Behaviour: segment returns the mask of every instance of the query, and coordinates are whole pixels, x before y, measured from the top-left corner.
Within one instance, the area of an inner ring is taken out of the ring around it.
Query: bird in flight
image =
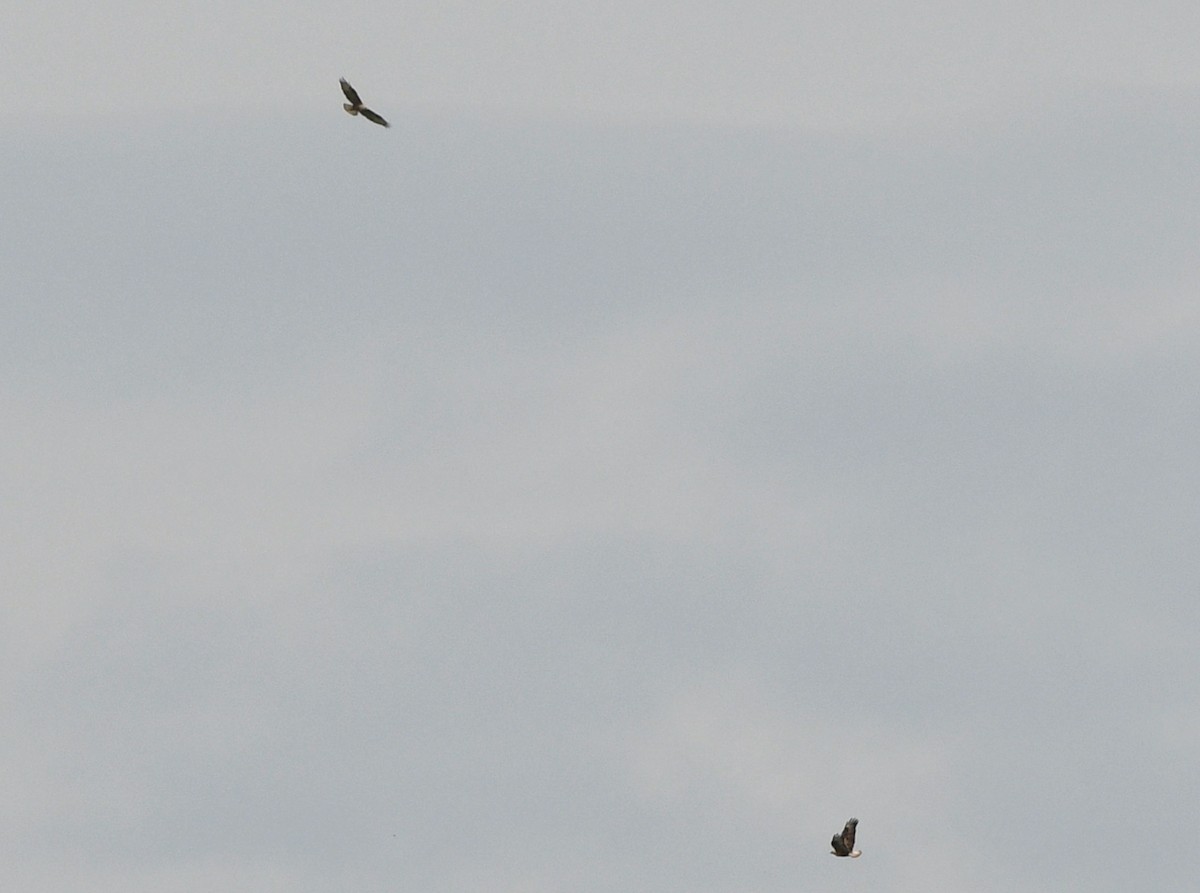
[[[862,853],[854,848],[856,829],[858,822],[857,818],[850,818],[841,832],[834,835],[831,842],[832,852],[835,856],[842,857],[858,858]]]
[[[370,121],[385,127],[390,126],[384,118],[372,110],[364,106],[357,92],[346,79],[341,78],[340,82],[342,90],[348,101],[342,105],[349,115],[361,115]]]

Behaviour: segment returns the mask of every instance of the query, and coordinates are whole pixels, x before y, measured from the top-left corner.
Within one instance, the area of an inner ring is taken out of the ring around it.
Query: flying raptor
[[[351,115],[361,115],[370,121],[385,127],[390,126],[384,118],[372,110],[364,106],[357,92],[346,79],[341,78],[340,82],[342,90],[348,102],[343,104],[345,111]]]
[[[833,836],[831,843],[832,847],[832,852],[835,856],[842,857],[858,858],[862,853],[854,848],[856,829],[858,822],[857,818],[850,818],[841,832]]]

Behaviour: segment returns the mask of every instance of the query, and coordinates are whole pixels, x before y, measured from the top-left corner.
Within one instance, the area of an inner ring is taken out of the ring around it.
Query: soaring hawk
[[[858,858],[862,853],[854,848],[856,829],[858,822],[857,818],[850,818],[841,833],[833,836],[831,843],[834,856],[843,857]]]
[[[345,111],[351,115],[361,115],[370,121],[385,127],[390,126],[384,118],[363,105],[359,95],[346,79],[341,78],[340,82],[343,93],[349,101],[343,104]]]

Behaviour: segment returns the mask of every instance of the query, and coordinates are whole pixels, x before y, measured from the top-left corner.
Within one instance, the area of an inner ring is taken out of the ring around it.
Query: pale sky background
[[[433,893],[1014,893],[1196,891],[1200,867],[1200,7],[1193,3],[494,3],[64,3],[9,7],[0,41],[0,484],[4,593],[0,632],[0,887],[42,893],[429,891]],[[394,125],[387,131],[341,112],[340,75]],[[854,814],[862,859],[833,859],[827,841]]]

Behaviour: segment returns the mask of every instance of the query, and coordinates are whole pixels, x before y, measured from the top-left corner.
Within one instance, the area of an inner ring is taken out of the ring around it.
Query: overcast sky
[[[1200,876],[1200,301],[1200,7],[1193,3],[664,3],[156,3],[67,1],[10,15],[0,59],[0,526],[1,886],[43,893],[428,891],[432,893],[1191,892]],[[340,75],[394,125],[389,131],[341,112]],[[827,841],[849,816],[859,817],[860,860],[833,859]]]

